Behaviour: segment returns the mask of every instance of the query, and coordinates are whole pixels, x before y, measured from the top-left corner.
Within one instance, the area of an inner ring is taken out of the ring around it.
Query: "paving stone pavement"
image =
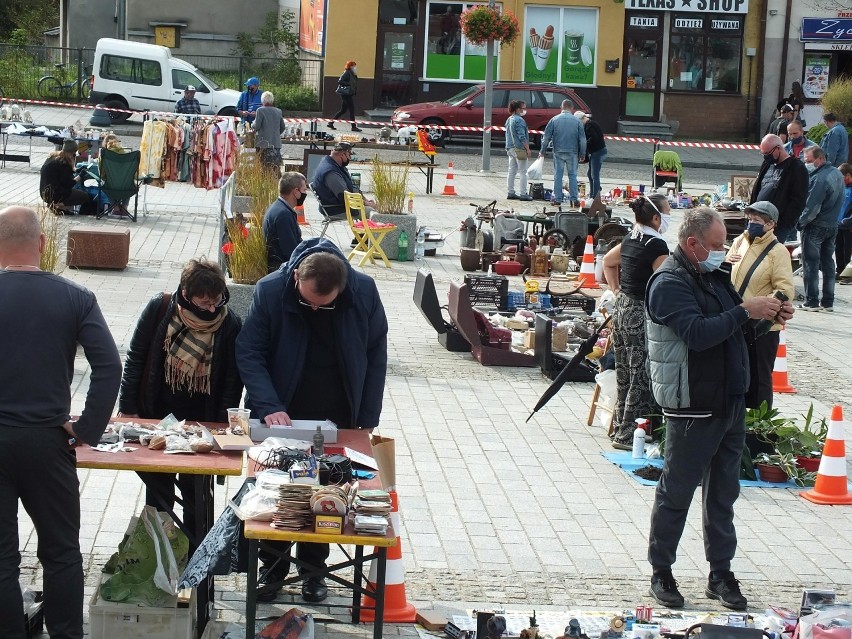
[[[649,601],[646,541],[653,490],[633,481],[599,455],[612,449],[601,425],[585,426],[592,384],[570,383],[528,424],[523,420],[549,382],[534,369],[483,368],[468,355],[445,352],[411,300],[417,263],[394,263],[393,268],[371,267],[362,270],[375,278],[389,317],[389,367],[381,432],[397,439],[398,483],[403,521],[402,537],[408,597],[420,607],[461,610],[479,605],[501,605],[519,608],[622,608]],[[796,608],[803,586],[835,587],[847,599],[852,586],[852,508],[814,506],[789,489],[745,488],[736,506],[739,549],[733,567],[756,612],[774,603]],[[184,261],[199,255],[217,255],[217,194],[170,182],[165,189],[147,189],[148,214],[137,222],[62,217],[62,229],[91,224],[131,229],[131,263],[123,272],[66,269],[63,274],[95,291],[121,352],[125,352],[141,308],[154,293],[174,288]],[[851,287],[838,286],[835,314],[798,314],[787,331],[790,377],[798,395],[776,395],[776,404],[784,415],[800,415],[813,401],[817,415],[827,415],[832,402],[852,410],[849,335]],[[101,566],[116,547],[129,520],[144,504],[141,481],[131,473],[85,470],[80,472],[83,513],[82,548],[87,569],[87,598],[93,592]],[[457,198],[440,196],[445,171],[438,171],[435,195],[424,196],[425,180],[418,173],[410,176],[419,221],[448,234],[446,245],[423,263],[434,273],[440,299],[445,299],[448,281],[461,278],[456,227],[471,210],[467,202],[484,202],[503,194],[502,174],[456,173]],[[722,610],[702,593],[707,567],[703,557],[699,498],[696,494],[674,570],[691,609]],[[50,147],[38,146],[32,165],[9,165],[0,171],[0,205],[37,203],[38,169]],[[242,575],[217,579],[217,610],[224,619],[240,619],[246,583]],[[24,582],[39,583],[35,533],[24,511],[19,518]],[[82,409],[89,372],[81,355],[75,363],[73,409]],[[243,479],[230,478],[225,487],[215,487],[218,512]],[[327,634],[369,636],[370,628],[329,624]],[[345,248],[351,239],[344,222],[331,225],[328,236]],[[305,236],[319,233],[319,215],[310,199]],[[284,599],[281,604],[261,606],[261,614],[277,614],[289,607]],[[673,243],[680,217],[677,210],[667,239]],[[410,634],[411,628],[388,626],[388,634]],[[692,171],[696,183],[689,188],[703,188],[700,170]]]

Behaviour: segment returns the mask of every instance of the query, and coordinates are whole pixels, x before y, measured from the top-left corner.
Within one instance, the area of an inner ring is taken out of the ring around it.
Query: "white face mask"
[[[527,112],[526,109],[522,109],[517,113],[521,116],[525,116]]]
[[[805,163],[805,166],[808,171],[811,172],[814,170],[815,166],[813,163]]]
[[[350,67],[352,72],[357,74],[357,66]]]
[[[661,217],[661,222],[659,232],[661,235],[666,233],[667,229],[668,230],[671,219],[671,214],[662,214]]]

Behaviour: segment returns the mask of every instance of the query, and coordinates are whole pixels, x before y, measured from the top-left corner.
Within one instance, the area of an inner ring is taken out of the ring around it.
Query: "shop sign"
[[[684,29],[699,29],[699,30],[703,28],[703,19],[699,18],[695,19],[676,18],[674,22],[675,28]]]
[[[805,46],[806,50],[811,51],[852,51],[852,42],[845,43],[831,42],[813,42],[811,43],[806,43]]]
[[[647,17],[631,16],[629,20],[629,27],[650,28],[656,28],[659,26],[657,17]]]
[[[852,42],[852,18],[803,18],[800,41],[829,41]]]
[[[701,13],[725,13],[744,14],[748,13],[749,0],[625,0],[625,9],[648,10],[659,10]]]
[[[802,86],[804,94],[807,99],[821,99],[825,93],[829,82],[829,73],[830,57],[826,55],[805,55],[805,62],[804,75]]]
[[[739,30],[741,25],[741,21],[739,19],[729,20],[713,19],[711,22],[713,30]]]

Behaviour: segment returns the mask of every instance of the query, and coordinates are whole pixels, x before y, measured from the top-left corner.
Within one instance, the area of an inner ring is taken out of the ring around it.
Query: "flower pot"
[[[460,260],[463,271],[477,271],[481,263],[481,254],[477,249],[464,247],[460,249]]]
[[[776,466],[766,464],[756,463],[755,467],[758,473],[758,477],[762,481],[773,483],[784,483],[788,481],[789,477],[784,470]]]
[[[796,456],[796,464],[803,469],[808,472],[817,472],[819,468],[821,457],[810,457]]]
[[[381,246],[389,260],[398,260],[398,244],[401,231],[405,231],[408,238],[408,251],[407,260],[412,262],[415,258],[417,228],[417,220],[416,215],[410,214],[387,214],[379,213],[374,211],[370,215],[371,220],[378,223],[386,223],[393,224],[397,226],[396,230],[387,234],[381,242]]]

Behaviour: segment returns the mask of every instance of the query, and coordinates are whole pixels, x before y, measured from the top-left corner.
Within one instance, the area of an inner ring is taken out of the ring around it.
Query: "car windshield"
[[[211,79],[199,69],[195,67],[194,71],[204,82],[214,90],[220,90],[221,86],[218,83]]]
[[[470,96],[477,92],[480,88],[479,85],[474,85],[455,95],[443,101],[453,106],[458,106],[470,98]]]

